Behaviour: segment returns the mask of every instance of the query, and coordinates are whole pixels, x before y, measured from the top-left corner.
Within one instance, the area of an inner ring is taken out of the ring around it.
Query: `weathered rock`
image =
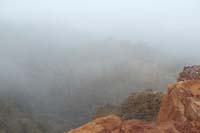
[[[161,106],[160,110],[157,117],[157,124],[162,123],[160,122],[165,122],[173,120],[174,121],[179,121],[183,122],[188,121],[198,121],[200,122],[200,81],[196,81],[190,80],[192,81],[187,81],[179,82],[176,84],[169,86],[167,94],[164,97]]]
[[[148,131],[154,129],[154,125],[153,123],[149,123],[138,120],[126,120],[128,121],[123,121],[122,124],[121,129],[119,133],[148,133]]]
[[[119,133],[121,128],[122,122],[122,120],[118,117],[114,115],[110,115],[105,117],[95,119],[94,121],[90,122],[87,124],[81,127],[71,131],[68,133],[105,133],[109,132],[108,133],[112,132],[115,133]]]
[[[183,71],[180,73],[179,72],[179,76],[177,80],[178,81],[193,80],[200,80],[200,65],[196,65],[192,66],[188,66],[184,67]]]
[[[182,81],[176,84],[169,86],[167,94],[164,97],[161,106],[160,110],[157,117],[157,125],[163,124],[163,122],[171,122],[179,132],[192,133],[200,133],[200,80],[190,80],[186,81]]]
[[[149,122],[149,123],[138,120],[123,120],[116,116],[112,115],[105,117],[99,118],[77,129],[71,131],[68,133],[200,133],[200,80],[189,80],[185,81],[182,81],[175,84],[169,86],[168,90],[163,99],[160,110],[157,117],[156,124]]]
[[[157,126],[156,127],[154,123],[147,122],[149,123],[138,120],[128,120],[124,121],[122,120],[118,117],[114,115],[109,115],[109,116],[98,118],[91,122],[81,127],[68,132],[69,133],[180,133],[179,130],[178,132],[173,124],[174,123],[166,123],[162,125]]]
[[[112,133],[143,133],[143,132],[147,133],[148,130],[153,129],[153,124],[144,122],[139,120],[131,120],[123,121],[120,117],[113,115],[109,115],[109,116],[98,118],[91,122],[77,129],[68,132],[71,133]]]

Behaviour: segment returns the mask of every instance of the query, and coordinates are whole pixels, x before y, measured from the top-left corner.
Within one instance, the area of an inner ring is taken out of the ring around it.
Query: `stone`
[[[168,89],[162,100],[162,102],[155,122],[146,122],[139,120],[124,120],[119,117],[114,115],[110,115],[105,117],[98,118],[76,129],[70,131],[67,133],[200,133],[200,66],[187,66],[189,67],[184,67],[183,71],[180,73],[176,84],[169,85]]]

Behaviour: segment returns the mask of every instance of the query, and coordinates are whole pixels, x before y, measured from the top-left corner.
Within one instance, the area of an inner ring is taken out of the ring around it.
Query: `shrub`
[[[101,117],[111,114],[114,114],[119,116],[123,119],[127,120],[132,119],[138,119],[147,121],[151,121],[155,120],[156,117],[158,112],[159,112],[161,101],[162,101],[163,93],[158,91],[154,91],[149,89],[148,90],[144,90],[139,92],[135,92],[131,94],[128,98],[124,100],[120,106],[116,106],[109,104],[107,104],[97,107],[95,113],[94,118]]]
[[[161,92],[150,90],[144,90],[144,91],[132,93],[128,98],[123,101],[120,107],[120,116],[124,119],[139,119],[147,121],[150,121],[155,120],[155,119],[160,108],[161,100],[162,102],[163,93]]]

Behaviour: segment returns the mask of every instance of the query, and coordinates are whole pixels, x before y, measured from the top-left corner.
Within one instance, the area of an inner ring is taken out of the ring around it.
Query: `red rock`
[[[123,121],[122,124],[120,132],[121,131],[120,133],[146,133],[150,130],[155,128],[154,127],[153,123],[149,123],[138,120],[126,120],[128,121]]]
[[[114,115],[110,115],[105,117],[99,118],[79,128],[69,131],[69,133],[200,133],[200,80],[188,80],[186,81],[182,81],[175,84],[169,86],[168,90],[164,97],[156,120],[156,124],[149,122],[149,123],[138,120],[130,120],[124,121],[120,118]]]
[[[167,94],[165,95],[161,104],[161,107],[157,117],[157,124],[161,123],[162,122],[171,121],[171,120],[183,122],[188,121],[200,121],[200,101],[199,97],[200,91],[200,81],[196,81],[190,80],[192,81],[185,81],[179,82],[176,84],[169,86]]]
[[[188,66],[184,67],[183,71],[180,73],[179,72],[179,76],[177,80],[178,81],[193,80],[200,80],[200,65],[196,65],[192,66]]]
[[[157,125],[163,124],[163,122],[169,122],[173,123],[176,129],[177,130],[181,133],[200,133],[200,100],[199,96],[200,92],[200,81],[198,80],[190,80],[186,81],[182,81],[176,84],[169,86],[167,94],[165,95],[161,104],[161,107],[156,120]]]
[[[105,117],[99,118],[98,118],[81,127],[71,131],[68,132],[71,133],[109,133],[111,132],[116,133],[120,133],[121,126],[122,124],[122,120],[118,117],[114,115],[110,115]]]

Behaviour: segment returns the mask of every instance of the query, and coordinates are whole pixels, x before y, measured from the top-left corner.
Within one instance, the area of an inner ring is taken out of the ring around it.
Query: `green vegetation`
[[[99,117],[111,114],[114,114],[119,116],[123,118],[124,119],[139,119],[147,121],[151,121],[155,120],[156,117],[159,110],[163,95],[163,93],[161,92],[150,90],[143,90],[145,91],[136,92],[131,94],[128,98],[123,101],[121,105],[117,107],[109,104],[104,105],[97,108],[95,113],[95,117]]]
[[[39,122],[35,121],[30,112],[27,112],[21,109],[19,105],[13,102],[0,100],[0,133],[47,133],[46,130]]]
[[[157,115],[158,112],[160,108],[161,100],[162,102],[163,93],[161,92],[154,91],[150,90],[147,90],[143,91],[131,94],[121,105],[120,108],[121,113],[121,117],[124,119],[132,119],[137,118],[135,119],[140,119],[148,121],[150,121],[154,120]]]

